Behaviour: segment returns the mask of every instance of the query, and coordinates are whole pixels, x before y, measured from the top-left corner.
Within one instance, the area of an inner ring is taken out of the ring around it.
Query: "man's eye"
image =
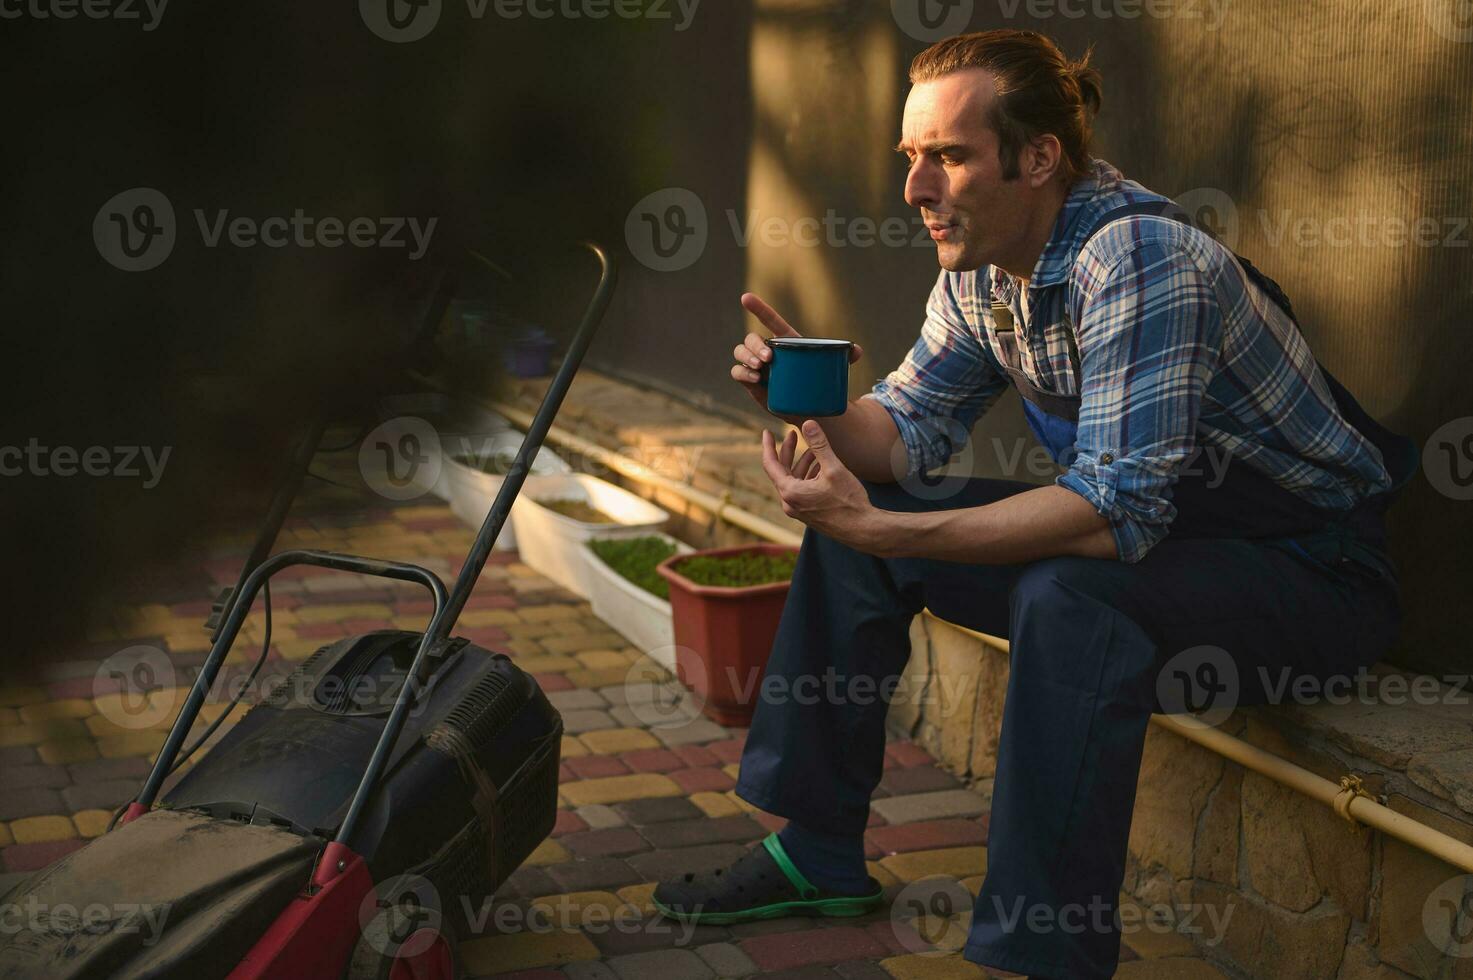
[[[949,166],[957,165],[961,162],[959,157],[948,154],[941,154],[940,158],[943,164]]]

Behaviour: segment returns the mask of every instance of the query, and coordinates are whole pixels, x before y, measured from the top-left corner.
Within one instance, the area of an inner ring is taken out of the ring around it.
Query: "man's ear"
[[[1032,138],[1025,146],[1022,154],[1023,158],[1022,176],[1028,180],[1030,187],[1037,188],[1044,186],[1056,177],[1062,170],[1062,146],[1056,135],[1045,133]]]

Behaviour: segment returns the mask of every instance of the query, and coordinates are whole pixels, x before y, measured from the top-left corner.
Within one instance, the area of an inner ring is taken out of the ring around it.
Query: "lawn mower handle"
[[[147,810],[155,799],[214,682],[219,670],[261,586],[276,572],[293,565],[309,565],[423,584],[432,593],[436,617],[443,612],[446,602],[446,587],[433,572],[412,564],[312,550],[284,551],[262,562],[247,575],[230,605],[228,615],[217,632],[211,650],[136,800],[129,805],[124,821],[130,821]],[[403,710],[408,708],[406,696],[416,685],[407,681],[398,697],[386,728],[386,733],[396,720],[402,725]],[[411,677],[416,677],[428,645],[427,639],[417,652]],[[369,766],[372,771],[380,753],[387,751],[381,741]]]

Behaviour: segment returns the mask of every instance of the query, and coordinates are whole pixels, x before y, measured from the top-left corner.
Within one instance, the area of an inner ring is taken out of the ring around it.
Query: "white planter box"
[[[669,519],[666,511],[617,486],[586,474],[574,474],[543,484],[533,492],[524,488],[513,511],[519,552],[522,561],[560,585],[581,596],[588,598],[591,554],[583,545],[592,537],[629,537],[645,535],[657,530]],[[613,517],[617,524],[589,523],[573,519],[535,503],[537,498],[579,499]]]
[[[485,437],[471,436],[453,438],[442,443],[442,473],[449,486],[451,511],[461,520],[477,530],[482,525],[504,481],[504,476],[488,473],[456,460],[455,456],[468,453],[478,459],[504,458],[509,463],[521,445],[523,435],[517,432],[506,432]],[[513,517],[530,495],[548,495],[565,486],[570,472],[570,466],[544,445],[534,458],[531,470],[512,509]],[[514,520],[509,518],[503,527],[494,546],[496,550],[512,550],[517,547]]]
[[[592,540],[603,539],[607,535],[599,535],[583,545],[587,549],[589,597],[594,614],[624,636],[633,645],[673,672],[675,667],[673,626],[671,604],[629,581],[598,557],[591,549]],[[665,534],[652,534],[674,545],[677,554],[687,554],[693,551],[691,547]]]

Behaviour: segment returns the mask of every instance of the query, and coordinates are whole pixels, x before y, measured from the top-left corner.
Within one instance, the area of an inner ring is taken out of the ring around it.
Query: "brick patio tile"
[[[575,811],[566,809],[557,809],[555,824],[550,836],[555,838],[568,834],[577,833],[589,829],[588,825]]]
[[[0,822],[0,848],[12,846],[15,842],[7,825]],[[5,893],[1,889],[0,894]]]
[[[837,980],[838,975],[830,966],[814,965],[785,970],[766,972],[760,975],[766,980]]]
[[[575,963],[571,963],[562,968],[560,980],[618,980],[617,975],[603,961],[582,961]],[[497,980],[505,980],[504,977]]]
[[[91,677],[78,677],[49,682],[46,686],[46,694],[49,699],[58,700],[92,697],[99,688],[103,690],[116,690],[120,688],[122,681],[104,678],[98,681]]]
[[[625,826],[626,822],[625,817],[612,807],[604,804],[592,804],[579,807],[574,811],[589,828],[594,830]]]
[[[585,668],[592,670],[614,669],[627,670],[631,663],[630,657],[612,650],[602,649],[581,651],[575,655],[580,664]]]
[[[864,960],[834,965],[834,972],[845,980],[892,980],[891,975],[876,963]]]
[[[975,822],[961,819],[943,819],[875,828],[866,832],[866,839],[875,844],[886,854],[960,846],[985,844],[985,837]]]
[[[694,768],[714,766],[719,766],[731,760],[724,760],[707,747],[698,745],[679,745],[672,750],[690,767]]]
[[[617,757],[606,755],[588,755],[569,759],[564,765],[579,779],[590,779],[625,775],[629,773],[629,768]]]
[[[707,792],[691,794],[690,799],[707,817],[717,818],[742,814],[744,811],[722,793]]]
[[[560,757],[565,760],[571,757],[580,756],[589,754],[587,749],[577,738],[568,735],[564,735],[561,740],[560,747]]]
[[[609,707],[608,703],[597,691],[579,689],[557,692],[548,696],[549,701],[559,712],[585,709],[603,710]]]
[[[934,764],[935,760],[920,746],[912,742],[893,742],[887,745],[886,754],[903,767],[908,767],[920,765]]]
[[[500,897],[504,891],[511,896],[528,899],[543,895],[556,894],[564,889],[542,869],[523,866],[509,876],[496,894]]]
[[[611,804],[642,799],[681,796],[680,786],[662,774],[644,773],[598,779],[584,780],[565,784],[561,791],[569,801],[578,806],[597,803]]]
[[[650,951],[612,957],[607,964],[621,980],[713,980],[717,975],[705,961],[690,949],[656,949]]]
[[[765,836],[767,831],[748,815],[739,814],[732,816],[692,820],[663,822],[649,825],[642,829],[645,838],[656,847],[663,849],[678,848],[717,843],[741,843],[756,840]]]
[[[0,862],[6,872],[30,872],[44,867],[85,845],[85,841],[79,838],[67,840],[53,841],[30,844],[17,844],[3,849],[0,853]]]
[[[810,918],[795,916],[735,924],[727,928],[734,940],[784,933],[804,931],[815,928],[815,922]]]
[[[836,927],[750,938],[738,943],[742,950],[765,972],[815,965],[828,965],[857,959],[883,957],[888,951],[874,937],[862,929],[851,927]]]
[[[474,645],[490,649],[497,649],[510,639],[509,634],[503,629],[495,627],[480,627],[476,628],[463,628],[457,629],[457,634],[469,640]]]
[[[891,825],[947,818],[979,815],[988,809],[985,799],[971,790],[959,789],[892,797],[871,801],[871,809],[879,814]]]
[[[572,892],[598,890],[613,890],[641,882],[645,878],[623,859],[607,857],[586,859],[550,866],[543,869],[560,887],[558,891]]]
[[[960,879],[967,876],[984,873],[986,869],[986,847],[957,847],[897,854],[881,859],[879,863],[902,881],[910,882],[932,875],[945,875]]]
[[[550,839],[544,839],[525,860],[524,865],[535,867],[558,864],[572,860],[572,856],[561,842]]]
[[[12,725],[0,726],[0,747],[33,746],[49,741],[63,738],[84,737],[89,733],[83,721],[76,719],[49,719],[44,721]]]
[[[867,861],[866,865],[869,875],[877,880],[882,888],[886,888],[900,884],[899,879],[893,874],[875,861]]]
[[[667,849],[631,856],[627,860],[645,881],[659,881],[689,872],[714,870],[727,867],[744,855],[747,848],[736,844],[723,843],[684,848]]]
[[[467,627],[476,628],[488,626],[503,626],[522,622],[521,616],[516,610],[495,608],[497,609],[480,609],[467,611],[461,615],[458,622]],[[421,616],[432,611],[428,608],[420,612]]]
[[[69,811],[57,790],[36,787],[11,791],[0,795],[0,820],[11,821],[34,816],[65,813]]]
[[[72,814],[72,820],[79,836],[89,839],[97,837],[104,833],[112,816],[112,811],[97,809],[91,809]]]
[[[755,810],[749,815],[768,832],[780,832],[787,824],[787,819],[776,815]]]
[[[592,752],[606,754],[621,753],[647,749],[657,749],[660,743],[648,732],[637,728],[622,727],[588,732],[582,735],[581,740]]]
[[[571,654],[585,651],[614,649],[623,647],[626,642],[621,634],[606,629],[602,631],[580,634],[548,636],[540,642],[548,653],[564,653]],[[618,668],[621,672],[628,667],[627,661]]]
[[[598,689],[622,682],[629,672],[626,666],[621,668],[595,669],[580,668],[569,672],[564,676],[576,687]]]
[[[89,737],[81,737],[44,742],[35,747],[40,761],[53,765],[64,765],[98,759],[98,750],[95,741]]]
[[[733,738],[711,743],[701,748],[716,756],[722,764],[739,763],[745,743],[745,738]]]
[[[96,713],[96,704],[89,698],[78,697],[66,699],[49,701],[21,707],[18,712],[20,722],[24,723],[71,718],[83,718]]]
[[[738,978],[757,972],[756,964],[737,946],[731,943],[714,943],[698,947],[695,952],[717,976],[725,978]]]
[[[658,883],[654,882],[645,882],[620,888],[616,893],[622,902],[635,906],[645,915],[653,915],[655,911],[652,902],[652,894]]]
[[[519,668],[530,673],[538,674],[549,673],[561,673],[579,669],[578,662],[569,656],[540,654],[541,655],[523,656],[517,657],[516,663]]]
[[[69,812],[96,808],[112,810],[134,797],[140,789],[139,781],[134,779],[81,783],[62,790],[62,796]]]
[[[575,961],[598,959],[599,951],[587,937],[577,932],[522,932],[461,942],[460,954],[470,975],[493,974],[544,967],[554,967]]]
[[[162,746],[167,732],[150,732],[146,731],[106,737],[98,740],[99,753],[105,758],[120,758],[132,756],[144,756],[152,758]]]
[[[340,638],[351,634],[345,624],[329,621],[321,622],[303,623],[295,628],[295,632],[298,638],[317,640],[326,640]]]
[[[49,815],[24,818],[12,821],[9,825],[9,830],[16,844],[23,845],[75,839],[79,835],[69,816],[57,815]]]
[[[47,697],[43,688],[38,686],[7,686],[0,688],[0,706],[17,708],[46,701]]]
[[[667,749],[656,748],[630,751],[623,753],[621,757],[631,770],[638,772],[656,772],[667,773],[673,770],[687,767],[687,763],[679,754]]]
[[[942,956],[911,954],[883,959],[879,964],[896,980],[967,980],[987,977],[988,973],[975,964],[965,960],[958,953]],[[993,970],[994,975],[1007,976],[999,971]]]
[[[637,827],[668,821],[693,819],[701,816],[702,811],[687,799],[680,796],[676,786],[676,793],[666,797],[659,797],[631,800],[617,804],[614,809],[629,823]]]
[[[486,591],[474,595],[467,601],[466,609],[515,609],[519,606],[516,598],[508,594]],[[457,553],[457,561],[461,555]]]
[[[632,828],[620,827],[569,834],[558,841],[578,857],[620,857],[649,850],[651,845]]]
[[[545,693],[572,689],[573,685],[565,675],[553,673],[533,673],[534,678]]]
[[[710,742],[725,736],[726,730],[721,726],[703,716],[678,726],[664,727],[654,730],[656,737],[666,745],[673,748],[684,745]]]
[[[57,765],[31,764],[11,767],[0,767],[0,792],[32,787],[58,789],[70,784],[72,780],[67,768]]]
[[[906,944],[906,938],[913,944],[919,939],[906,925],[908,936],[897,934],[895,923],[888,918],[884,921],[873,922],[863,926],[864,931],[884,947],[886,956],[902,955],[919,951],[920,947]]]
[[[16,746],[5,748],[0,748],[0,767],[13,766],[32,764],[38,761],[37,747],[29,746]]]
[[[729,774],[720,769],[712,768],[692,768],[674,771],[668,774],[688,794],[699,792],[722,792],[732,789],[735,785],[735,779]]]
[[[560,763],[558,780],[560,784],[576,780],[578,777],[566,761]]]
[[[557,620],[576,619],[585,614],[579,607],[567,604],[547,604],[525,607],[522,611],[522,619],[528,622],[543,622]]]
[[[919,765],[914,767],[892,769],[883,776],[880,786],[893,796],[901,796],[927,792],[962,788],[962,784],[951,774],[935,766]]]

